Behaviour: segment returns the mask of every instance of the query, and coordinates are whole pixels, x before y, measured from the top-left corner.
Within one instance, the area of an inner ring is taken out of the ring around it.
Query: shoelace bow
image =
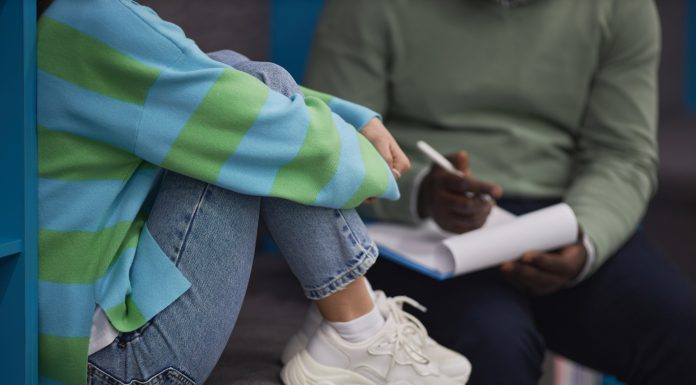
[[[398,323],[409,323],[413,325],[413,328],[408,329],[421,340],[421,345],[424,346],[427,342],[428,335],[427,330],[420,320],[413,315],[403,310],[404,304],[407,304],[422,312],[426,312],[427,308],[408,296],[397,296],[392,298],[388,298],[388,302],[390,311],[396,319]]]
[[[416,364],[427,365],[430,363],[429,358],[422,352],[421,347],[425,344],[427,337],[427,332],[423,324],[414,316],[402,310],[404,304],[408,304],[424,312],[427,309],[411,298],[404,296],[398,296],[389,299],[388,303],[390,314],[394,317],[397,324],[396,331],[388,340],[380,342],[378,346],[386,344],[390,344],[394,345],[394,352],[387,375],[388,376],[397,363],[397,359],[396,352],[402,349]],[[417,344],[408,336],[415,334],[421,340]]]

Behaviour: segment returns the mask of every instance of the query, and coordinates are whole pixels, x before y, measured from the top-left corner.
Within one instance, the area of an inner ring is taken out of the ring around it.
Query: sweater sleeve
[[[109,127],[96,134],[89,133],[98,139],[131,151],[143,159],[158,166],[244,194],[285,198],[301,203],[334,208],[354,207],[368,197],[399,198],[398,188],[386,164],[369,142],[318,97],[298,95],[289,98],[271,90],[256,78],[209,58],[177,26],[163,21],[150,9],[131,2],[98,0],[85,4],[78,1],[60,3],[63,7],[53,7],[45,22],[43,35],[67,41],[79,44],[77,57],[55,45],[50,60],[71,61],[90,72],[88,84],[76,74],[71,85],[98,91],[104,105],[100,113],[74,108],[84,126]]]
[[[378,114],[386,116],[386,123],[388,128],[389,92],[391,75],[390,63],[394,48],[397,44],[394,24],[390,19],[389,1],[361,0],[350,1],[336,0],[327,0],[315,37],[305,79],[307,86],[347,99],[366,107]],[[414,207],[417,198],[420,180],[430,166],[429,161],[418,159],[420,154],[416,151],[409,154],[413,163],[412,169],[397,181],[403,198],[397,201],[380,200],[368,206],[361,207],[361,214],[378,219],[414,223],[421,221]],[[399,132],[392,132],[398,138]]]
[[[374,118],[382,119],[382,116],[378,113],[366,107],[337,97],[305,87],[301,87],[305,96],[314,97],[324,101],[331,109],[335,113],[347,122],[359,130],[362,130],[368,122]]]
[[[578,146],[579,153],[576,160],[576,174],[564,199],[572,206],[584,232],[588,235],[596,250],[596,259],[592,270],[599,268],[635,230],[656,187],[656,175],[658,156],[656,135],[657,127],[657,74],[660,45],[659,23],[656,9],[652,0],[617,0],[612,18],[609,25],[605,51],[592,85],[584,123],[579,133]]]
[[[207,54],[211,58],[255,77],[273,90],[286,96],[291,97],[298,93],[320,99],[330,107],[332,111],[338,115],[349,124],[360,130],[373,118],[382,118],[379,114],[367,108],[327,94],[304,87],[300,87],[290,73],[279,65],[273,63],[253,61],[241,54],[230,50],[223,50]]]

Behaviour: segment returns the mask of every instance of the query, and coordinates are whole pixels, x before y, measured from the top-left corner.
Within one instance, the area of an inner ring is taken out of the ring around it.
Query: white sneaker
[[[398,323],[394,315],[385,319],[385,324],[378,334],[367,340],[359,343],[351,343],[341,338],[332,326],[324,321],[310,339],[306,348],[290,360],[280,374],[285,385],[432,385],[450,385],[463,384],[441,374],[437,365],[429,360],[420,347],[414,345],[414,339],[408,336],[416,326],[409,323]]]
[[[383,291],[375,291],[375,304],[386,319],[392,313],[397,323],[412,323],[416,328],[407,328],[408,336],[414,339],[415,344],[422,348],[424,354],[439,366],[440,372],[446,376],[456,380],[463,384],[467,382],[472,369],[469,361],[462,355],[442,346],[429,337],[425,328],[419,320],[411,314],[403,310],[403,305],[407,303],[422,311],[426,310],[415,301],[405,296],[388,298]],[[281,356],[281,360],[285,365],[296,355],[306,347],[310,337],[320,326],[323,319],[313,304],[308,311],[303,326],[291,338],[286,345]]]

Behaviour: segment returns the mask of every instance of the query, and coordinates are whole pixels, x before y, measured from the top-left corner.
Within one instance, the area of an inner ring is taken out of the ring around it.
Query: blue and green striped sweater
[[[256,79],[210,59],[174,25],[163,21],[151,10],[128,0],[56,0],[39,21],[38,100],[40,227],[40,375],[42,384],[86,384],[86,366],[92,316],[98,304],[118,331],[126,332],[139,328],[190,288],[187,280],[163,253],[147,230],[147,201],[156,189],[161,169],[168,169],[245,194],[285,198],[305,204],[336,208],[353,207],[368,197],[398,198],[398,188],[385,162],[356,129],[377,115],[366,108],[309,90],[290,99],[272,91]]]

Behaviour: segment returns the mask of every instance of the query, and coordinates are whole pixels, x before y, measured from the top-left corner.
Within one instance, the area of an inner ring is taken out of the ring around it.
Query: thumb
[[[469,173],[469,159],[467,151],[460,151],[454,154],[453,163],[454,167],[462,172],[466,175],[470,174]]]

